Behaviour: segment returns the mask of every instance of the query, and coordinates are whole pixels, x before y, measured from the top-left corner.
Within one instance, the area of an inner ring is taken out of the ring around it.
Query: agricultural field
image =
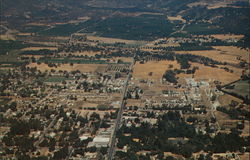
[[[222,107],[228,107],[231,103],[231,101],[235,101],[239,103],[240,103],[244,102],[240,99],[230,95],[226,94],[220,96],[219,95],[218,100]]]
[[[150,80],[159,82],[162,78],[162,77],[165,72],[165,71],[169,69],[169,65],[173,65],[173,68],[180,68],[179,63],[178,65],[176,61],[150,61],[143,64],[141,64],[138,62],[136,63],[134,67],[133,76],[134,78],[139,79]],[[150,73],[152,72],[152,74],[150,77]]]
[[[250,8],[248,0],[131,0],[60,0],[3,0],[1,6],[0,45],[0,107],[0,131],[0,159],[55,160],[68,159],[99,159],[130,160],[141,159],[145,160],[182,159],[223,159],[238,158],[247,159],[249,155],[249,139],[250,67],[250,25],[249,14]]]
[[[188,53],[191,54],[204,56],[215,60],[220,62],[224,62],[237,64],[241,61],[236,57],[241,57],[241,59],[247,61],[245,62],[250,62],[249,58],[250,54],[248,50],[242,49],[236,48],[238,47],[230,46],[213,46],[214,50],[193,51],[175,51],[175,53],[180,54],[184,54]]]
[[[239,95],[243,97],[247,97],[247,99],[250,99],[250,87],[249,89],[250,81],[248,80],[241,80],[239,81],[238,81],[229,85],[226,86],[222,89],[226,91],[226,92],[233,93]]]
[[[56,50],[59,48],[55,47],[25,47],[27,48],[22,48],[21,51],[33,51],[46,50]]]
[[[69,72],[71,71],[75,71],[78,70],[82,72],[94,72],[101,71],[105,70],[105,69],[107,66],[107,64],[74,64],[73,66],[69,64],[61,64],[56,67],[49,67],[47,64],[43,63],[39,64],[35,63],[32,63],[27,66],[28,67],[32,68],[35,67],[39,70],[43,72],[52,70],[52,69],[56,71],[65,71],[65,70]]]
[[[234,39],[240,40],[241,39],[245,36],[244,35],[240,35],[230,34],[216,34],[212,35],[209,35],[217,39],[223,40]]]
[[[45,63],[71,63],[86,64],[104,64],[108,62],[105,60],[92,60],[78,59],[80,58],[76,59],[62,58],[42,58],[38,60],[38,62]]]
[[[44,82],[51,82],[58,83],[68,80],[75,80],[72,78],[61,77],[57,76],[59,77],[49,77],[46,79],[44,79]]]
[[[89,35],[88,34],[87,39],[94,41],[98,41],[100,43],[104,43],[108,44],[111,43],[111,44],[118,43],[133,44],[144,44],[147,42],[143,41],[129,40],[125,39],[113,38],[103,37],[97,36]]]
[[[142,16],[134,17],[116,17],[108,18],[98,23],[96,22],[88,22],[88,21],[85,23],[92,23],[92,27],[86,28],[86,30],[81,32],[96,32],[96,35],[103,37],[116,38],[132,40],[151,40],[162,37],[165,37],[169,35],[173,29],[173,25],[163,16],[155,15],[140,15]]]
[[[194,74],[195,79],[200,79],[200,80],[204,79],[207,80],[212,81],[216,80],[222,82],[222,84],[226,84],[234,81],[240,79],[241,73],[242,72],[235,72],[231,73],[219,68],[214,68],[207,66],[202,65],[200,64],[194,63],[193,66],[196,66],[200,68]]]

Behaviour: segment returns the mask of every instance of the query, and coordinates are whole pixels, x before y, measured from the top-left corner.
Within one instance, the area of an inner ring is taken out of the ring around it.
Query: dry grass
[[[21,49],[23,51],[36,51],[45,49],[48,50],[56,50],[59,48],[55,47],[29,47]]]
[[[242,59],[248,62],[249,64],[250,60],[250,51],[248,50],[242,49],[232,46],[216,46],[212,47],[214,48],[218,51],[226,52],[224,53],[227,55],[228,55],[236,57],[240,56],[241,58]]]
[[[145,41],[141,41],[129,40],[114,38],[99,37],[97,36],[87,36],[87,39],[95,41],[97,41],[105,43],[121,43],[132,44],[136,44],[141,43],[139,44],[144,43],[142,44],[146,43]]]
[[[243,155],[239,155],[239,156],[241,160],[249,160],[250,154],[249,152],[244,153]]]
[[[224,65],[219,66],[219,68],[214,68],[207,66],[202,65],[204,64],[195,63],[191,63],[191,68],[193,67],[197,67],[200,69],[196,70],[196,71],[194,75],[181,73],[177,76],[181,79],[189,77],[189,78],[195,76],[193,77],[197,80],[205,80],[209,82],[218,81],[222,82],[222,84],[226,84],[237,80],[240,79],[242,71],[241,69],[231,67],[227,66],[222,66]],[[233,73],[228,72],[223,69],[220,69],[220,67],[228,67],[228,68],[233,70]]]
[[[133,99],[128,99],[126,105],[127,106],[138,106],[138,108],[141,104],[142,103],[141,100]]]
[[[29,43],[41,45],[49,46],[53,47],[58,46],[58,42],[43,42],[35,41],[31,40],[30,42],[29,40]]]
[[[33,34],[31,33],[17,33],[18,36],[31,36]]]
[[[177,64],[177,61],[150,61],[144,64],[141,64],[137,62],[134,67],[133,77],[139,79],[143,79],[148,80],[146,79],[157,81],[159,81],[162,77],[165,72],[165,71],[169,69],[169,65],[172,64],[173,66],[173,68],[180,68],[179,64]],[[153,73],[152,76],[149,76],[150,71],[151,72]]]
[[[226,84],[234,81],[240,79],[241,73],[236,72],[232,73],[228,72],[223,69],[218,68],[214,68],[207,66],[201,65],[203,64],[193,63],[192,66],[196,66],[199,67],[199,70],[196,71],[194,75],[195,77],[195,79],[206,80],[216,80],[222,82],[222,84]]]
[[[132,57],[114,57],[112,58],[114,62],[119,61],[117,60],[122,60],[124,62],[132,62],[133,61]]]
[[[36,63],[32,63],[27,66],[29,67],[37,67],[37,69],[43,72],[47,70],[50,71],[52,69],[56,70],[57,71],[61,70],[64,71],[65,71],[65,70],[69,72],[72,71],[78,70],[82,72],[93,72],[101,70],[105,70],[105,69],[107,65],[105,64],[75,64],[72,66],[69,64],[59,64],[61,65],[56,68],[54,67],[49,67],[48,65],[43,63],[39,65]]]
[[[215,35],[210,35],[213,37],[217,39],[223,40],[232,39],[238,39],[238,40],[244,37],[244,35],[240,35],[228,34],[213,34]]]
[[[246,137],[249,136],[250,132],[250,130],[249,121],[245,121],[244,124],[244,128],[242,134],[242,136]]]
[[[9,34],[0,34],[0,39],[3,40],[15,40],[15,37],[13,35]]]
[[[174,17],[170,16],[166,17],[169,19],[167,20],[174,21],[181,21],[185,23],[186,21],[187,20],[183,19],[181,15],[178,15]]]
[[[246,60],[244,61],[250,62],[250,58],[249,60],[250,54],[248,50],[240,49],[236,47],[230,46],[215,46],[213,47],[215,50],[196,51],[177,51],[174,53],[181,54],[186,54],[186,53],[195,55],[199,55],[207,57],[221,62],[236,63],[238,64],[241,61],[237,59],[237,57],[241,57],[241,59]]]
[[[227,94],[221,96],[220,95],[218,99],[221,105],[222,106],[224,107],[229,106],[229,103],[230,105],[232,100],[237,102],[242,103],[243,101],[242,100]]]

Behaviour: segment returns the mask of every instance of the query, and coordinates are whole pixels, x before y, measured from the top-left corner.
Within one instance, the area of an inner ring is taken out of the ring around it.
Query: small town
[[[1,4],[0,45],[0,160],[187,160],[249,160],[250,152],[250,71],[250,40],[249,36],[250,26],[249,21],[250,6],[248,0],[210,0],[170,0],[166,1],[138,0],[131,1],[111,0],[61,1],[53,0],[33,1],[29,0],[8,2],[3,0]]]

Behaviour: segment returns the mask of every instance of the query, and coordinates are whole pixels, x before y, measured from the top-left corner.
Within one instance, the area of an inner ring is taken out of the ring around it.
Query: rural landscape
[[[250,160],[250,17],[250,0],[35,0],[0,0],[0,153],[0,160],[189,160]]]

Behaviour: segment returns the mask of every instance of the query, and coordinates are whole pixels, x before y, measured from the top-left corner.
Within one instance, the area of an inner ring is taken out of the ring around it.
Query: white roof
[[[99,137],[95,137],[93,140],[93,142],[97,143],[99,142],[103,143],[102,142],[106,143],[104,142],[109,143],[110,138]]]

